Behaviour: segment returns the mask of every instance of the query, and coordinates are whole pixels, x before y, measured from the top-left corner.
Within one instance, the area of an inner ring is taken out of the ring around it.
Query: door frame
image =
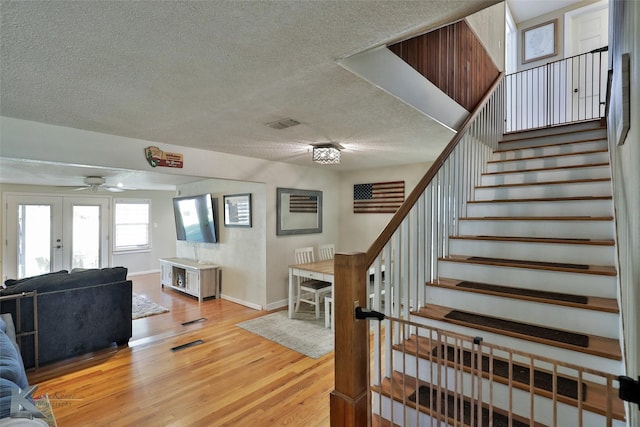
[[[111,248],[109,244],[112,232],[112,221],[111,216],[112,197],[104,195],[75,195],[52,193],[36,193],[4,192],[2,198],[2,231],[3,241],[0,247],[0,256],[2,260],[2,281],[17,277],[17,257],[13,250],[9,250],[10,233],[16,232],[16,224],[9,224],[9,217],[14,218],[14,215],[9,215],[9,198],[15,198],[16,203],[31,202],[36,205],[40,200],[44,204],[59,202],[59,218],[54,218],[55,224],[51,227],[58,227],[60,235],[54,237],[52,228],[52,246],[57,238],[62,239],[62,251],[56,256],[52,247],[52,271],[63,269],[69,269],[71,264],[71,252],[65,250],[65,245],[71,250],[71,239],[72,209],[73,205],[101,206],[101,216],[100,267],[108,267],[111,257]]]

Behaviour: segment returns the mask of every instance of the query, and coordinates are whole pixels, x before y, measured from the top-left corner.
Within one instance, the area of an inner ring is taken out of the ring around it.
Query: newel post
[[[369,379],[369,334],[366,320],[356,320],[354,314],[356,306],[366,307],[367,297],[365,253],[337,253],[334,260],[334,277],[333,306],[335,317],[335,336],[334,340],[335,356],[335,388],[330,397],[330,421],[332,427],[364,427],[368,425],[369,409],[368,385]]]

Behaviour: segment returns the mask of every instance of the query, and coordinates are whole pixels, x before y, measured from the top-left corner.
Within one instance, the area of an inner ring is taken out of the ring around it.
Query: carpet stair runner
[[[459,221],[459,236],[451,237],[449,255],[438,260],[439,279],[426,285],[427,305],[412,314],[413,321],[467,335],[483,337],[487,342],[590,368],[621,373],[621,352],[618,333],[620,321],[617,303],[613,211],[606,131],[599,121],[585,123],[504,136],[476,190],[474,200],[469,202],[467,216]],[[606,386],[583,380],[580,388],[574,375],[558,376],[556,392],[560,402],[599,414],[606,414]],[[549,372],[535,367],[531,387],[529,366],[520,362],[511,366],[513,387],[534,392],[537,396],[549,398],[553,395]],[[432,362],[435,356],[444,367],[452,367],[455,349],[431,347],[426,340],[412,336],[393,348]],[[380,391],[398,401],[404,396],[412,396],[415,402],[416,380],[396,373],[391,382],[381,382]],[[496,383],[509,383],[509,363],[496,357],[492,370]],[[419,378],[418,398],[432,401],[434,396],[427,379]],[[624,407],[619,401],[614,401],[613,419],[624,420]],[[486,354],[482,358],[483,377],[487,377],[491,362]],[[458,355],[469,373],[470,352]],[[504,413],[506,408],[492,408],[494,414]],[[420,412],[428,413],[424,405],[419,405]],[[501,425],[494,415],[494,425]]]

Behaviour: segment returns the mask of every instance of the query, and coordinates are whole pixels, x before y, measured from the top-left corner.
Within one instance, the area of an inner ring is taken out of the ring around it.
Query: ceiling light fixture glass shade
[[[313,146],[313,161],[320,164],[339,164],[340,162],[341,154],[339,146],[332,144],[324,144],[320,145]]]

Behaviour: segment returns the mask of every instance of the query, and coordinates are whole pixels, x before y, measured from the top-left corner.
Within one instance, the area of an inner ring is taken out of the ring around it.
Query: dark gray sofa
[[[7,288],[0,291],[0,296],[12,295],[37,290],[38,352],[39,365],[44,365],[72,357],[107,348],[115,344],[126,345],[132,335],[132,282],[126,279],[127,269],[123,267],[92,269],[69,273],[65,271],[14,281],[6,281]],[[20,319],[16,323],[17,332],[32,331],[34,327],[33,316],[33,298],[22,298],[20,304]],[[18,337],[25,368],[35,367],[34,346],[34,336],[29,335]],[[15,300],[0,301],[0,313],[10,313],[17,320],[17,309]]]

